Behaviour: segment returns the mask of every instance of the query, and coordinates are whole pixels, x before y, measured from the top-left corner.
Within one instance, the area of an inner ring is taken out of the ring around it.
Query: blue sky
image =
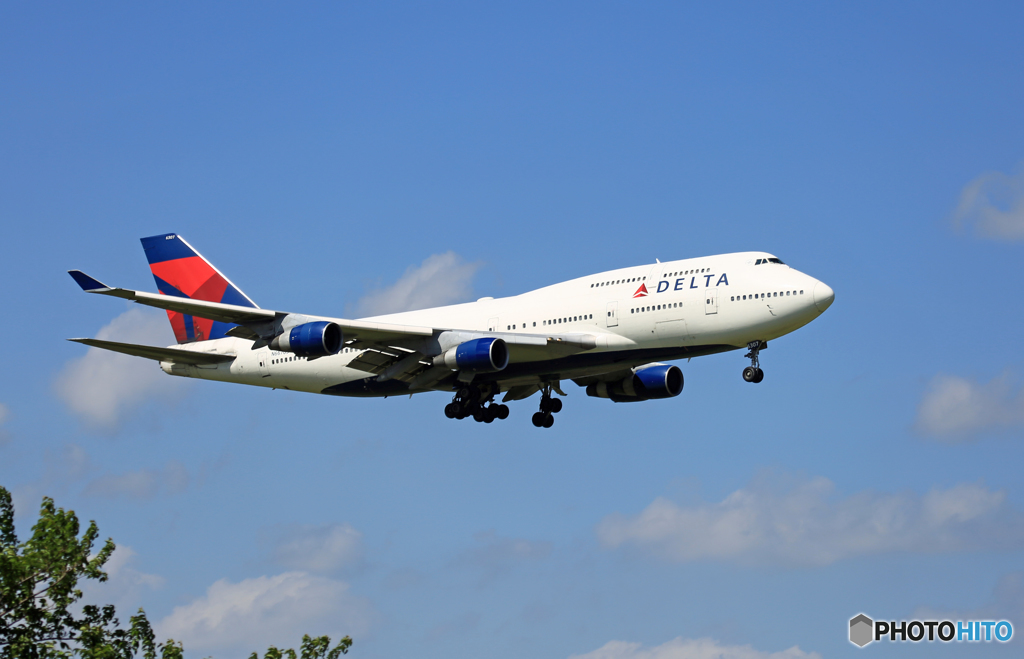
[[[184,639],[193,656],[239,657],[268,643],[295,644],[303,633],[352,633],[357,657],[522,657],[633,659],[843,657],[862,652],[953,657],[965,647],[853,647],[846,639],[847,620],[858,612],[890,620],[935,615],[1011,620],[1024,630],[1024,513],[1019,281],[1024,235],[1024,46],[1020,3],[633,5],[624,3],[524,4],[90,5],[35,3],[0,7],[0,266],[9,345],[0,354],[0,482],[14,492],[23,535],[43,494],[93,520],[121,546],[109,583],[91,592],[129,610],[143,605],[162,633]],[[554,430],[539,432],[528,421],[536,402],[513,404],[511,420],[486,426],[444,419],[442,393],[397,400],[340,399],[162,377],[151,364],[93,354],[65,337],[102,336],[165,345],[174,340],[162,315],[82,294],[64,271],[77,267],[113,285],[154,290],[138,238],[178,231],[263,307],[337,316],[394,305],[508,295],[604,269],[732,251],[765,250],[834,287],[837,301],[822,317],[764,352],[765,383],[743,384],[741,352],[683,362],[687,390],[677,399],[624,406],[588,397],[573,384]],[[971,647],[976,656],[1014,656],[1017,640]]]

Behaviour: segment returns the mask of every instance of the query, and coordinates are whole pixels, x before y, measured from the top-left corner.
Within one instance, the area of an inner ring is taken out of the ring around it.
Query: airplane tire
[[[487,414],[485,408],[478,408],[472,415],[475,421],[480,422],[485,421]]]
[[[496,417],[501,420],[504,420],[508,418],[510,412],[507,405],[502,404],[497,406],[496,413]]]
[[[542,412],[536,412],[532,417],[532,422],[534,426],[539,428],[543,427],[545,419],[548,418],[546,414]]]
[[[754,383],[760,383],[764,378],[764,373],[762,369],[758,368],[757,367],[755,377],[753,380]]]
[[[754,382],[757,374],[757,369],[751,366],[747,366],[749,367],[744,368],[742,374],[744,381],[749,382]]]
[[[563,406],[561,399],[557,398],[552,398],[550,405],[550,413],[554,414],[561,411]]]
[[[543,427],[546,428],[551,428],[554,423],[554,417],[550,413],[545,415],[544,414]]]
[[[454,403],[450,403],[445,406],[444,411],[446,418],[453,419],[457,418],[459,410],[459,406]]]

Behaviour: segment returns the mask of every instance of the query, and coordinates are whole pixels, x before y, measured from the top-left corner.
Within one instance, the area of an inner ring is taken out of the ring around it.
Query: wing
[[[551,335],[490,332],[452,328],[402,325],[305,315],[110,287],[78,270],[71,270],[70,274],[84,291],[133,301],[139,304],[236,325],[226,334],[254,341],[253,349],[260,349],[286,328],[310,321],[328,321],[337,324],[343,332],[346,346],[360,350],[361,354],[348,365],[352,368],[375,375],[379,381],[397,379],[409,383],[410,388],[429,387],[451,375],[452,371],[433,362],[434,357],[462,342],[484,337],[501,338],[508,346],[510,362],[517,363],[550,360],[596,348],[599,338],[589,334],[555,334]],[[85,339],[73,339],[85,344],[149,358],[184,363],[212,363],[195,361],[203,353],[165,348],[150,348]]]

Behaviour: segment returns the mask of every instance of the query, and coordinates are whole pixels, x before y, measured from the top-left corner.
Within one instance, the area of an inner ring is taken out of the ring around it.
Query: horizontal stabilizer
[[[165,348],[82,338],[68,339],[75,342],[98,348],[159,361],[181,364],[202,365],[213,365],[233,361],[235,356],[199,352],[172,348]]]
[[[275,312],[247,306],[211,302],[169,295],[145,293],[128,289],[110,287],[78,270],[68,271],[84,291],[130,300],[145,305],[216,321],[241,324],[267,321],[275,319]]]
[[[68,272],[84,291],[90,292],[98,290],[109,289],[106,285],[91,277],[79,270],[70,270]]]

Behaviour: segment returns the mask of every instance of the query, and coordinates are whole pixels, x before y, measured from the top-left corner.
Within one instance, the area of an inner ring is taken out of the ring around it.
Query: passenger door
[[[493,332],[499,331],[499,317],[495,317],[488,319],[488,331]]]
[[[267,377],[271,374],[269,369],[271,356],[271,351],[268,349],[257,352],[257,358],[260,372],[262,377]]]
[[[613,302],[608,302],[606,309],[606,327],[615,327],[618,325],[617,314],[617,301]]]
[[[717,314],[718,309],[717,300],[717,289],[707,288],[704,293],[705,299],[705,311],[706,315]]]

